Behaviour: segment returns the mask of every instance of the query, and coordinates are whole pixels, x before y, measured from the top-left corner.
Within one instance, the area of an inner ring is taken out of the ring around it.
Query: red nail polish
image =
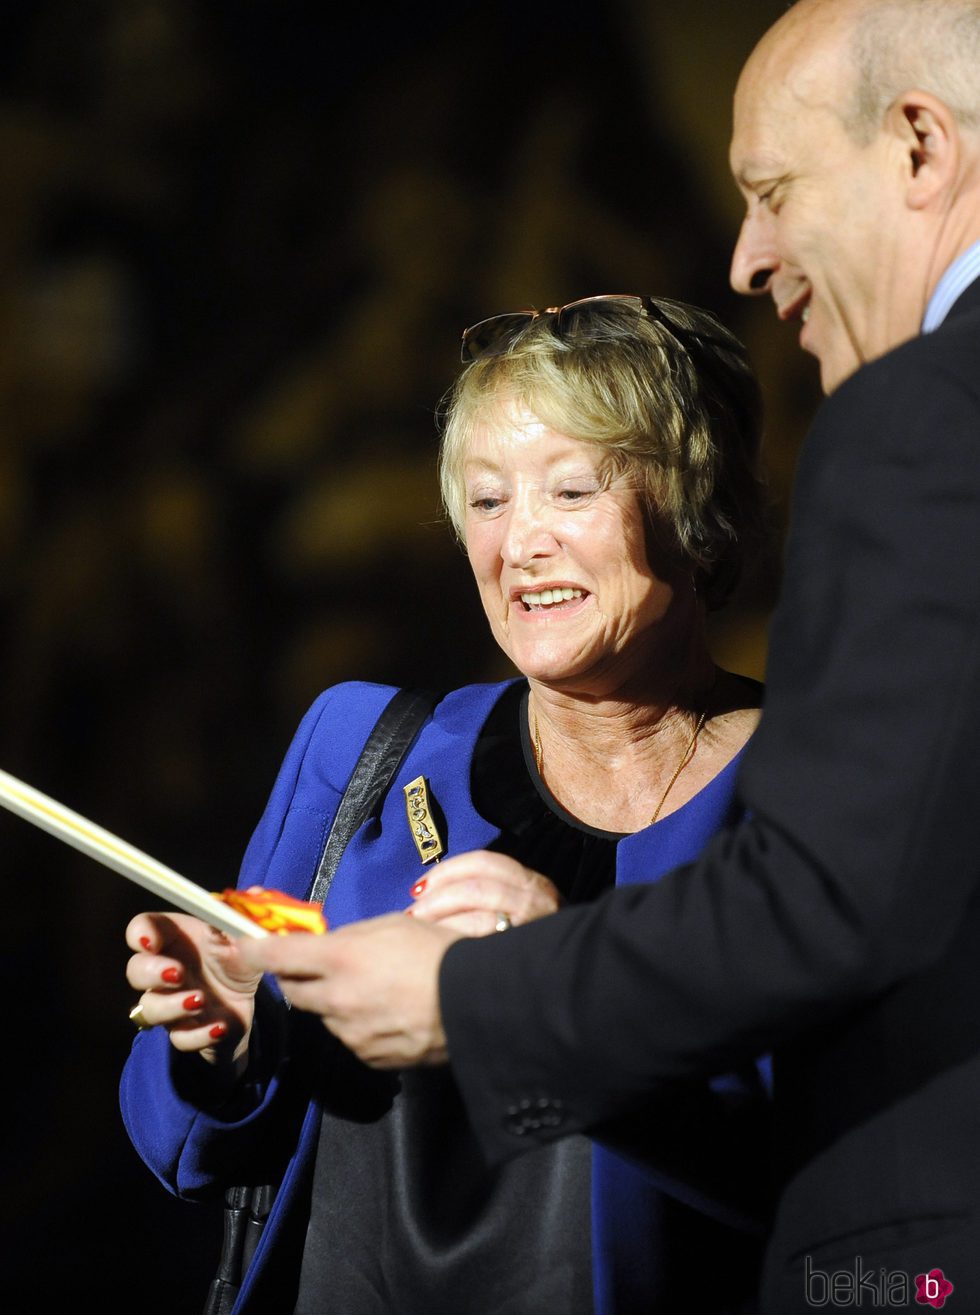
[[[140,944],[145,950],[150,950],[151,942],[149,936],[144,936],[138,939]]]
[[[181,971],[179,967],[172,966],[163,970],[161,974],[162,980],[169,984],[178,984],[181,979]]]
[[[204,1004],[204,1000],[203,995],[199,992],[194,992],[183,999],[182,1006],[186,1011],[195,1011],[201,1009]]]
[[[213,1025],[209,1030],[209,1035],[213,1040],[218,1040],[225,1036],[227,1032],[227,1026],[223,1023],[220,1022]]]
[[[427,878],[422,878],[414,884],[411,889],[411,895],[416,898],[422,895],[427,885]]]

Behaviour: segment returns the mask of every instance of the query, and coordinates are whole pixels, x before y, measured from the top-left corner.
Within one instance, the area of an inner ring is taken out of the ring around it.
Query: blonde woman
[[[705,640],[705,613],[726,601],[759,518],[757,387],[739,343],[706,311],[646,296],[610,296],[484,320],[464,334],[464,368],[447,406],[440,470],[447,510],[468,554],[492,634],[521,677],[446,694],[414,743],[380,812],[349,843],[324,909],[332,929],[396,909],[472,936],[492,933],[676,867],[740,812],[733,788],[740,756],[758,718],[759,686],[715,667]],[[648,1111],[662,1152],[654,1159],[640,1125],[614,1149],[572,1136],[492,1171],[483,1162],[449,1069],[378,1073],[359,1062],[318,1023],[321,937],[281,938],[289,1013],[230,943],[189,917],[145,913],[129,926],[129,982],[139,992],[144,1024],[123,1078],[123,1111],[136,1147],[170,1189],[191,1198],[273,1174],[283,1182],[236,1310],[359,1315],[479,1312],[674,1313],[690,1301],[693,1265],[699,1312],[750,1310],[759,1253],[751,1175],[765,1114],[765,1093],[755,1069]],[[301,725],[244,862],[240,881],[306,895],[325,832],[363,742],[394,690],[351,683],[323,693]],[[458,883],[421,864],[405,816],[403,785],[424,776],[448,854],[490,850],[482,880]],[[553,1118],[531,1098],[514,1119]]]

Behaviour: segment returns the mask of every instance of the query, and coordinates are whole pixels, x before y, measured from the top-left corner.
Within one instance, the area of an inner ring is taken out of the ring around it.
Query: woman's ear
[[[889,109],[888,116],[892,129],[903,143],[906,177],[906,194],[909,207],[916,210],[925,209],[953,187],[959,170],[962,144],[958,125],[952,112],[944,102],[929,92],[913,90],[901,95]]]

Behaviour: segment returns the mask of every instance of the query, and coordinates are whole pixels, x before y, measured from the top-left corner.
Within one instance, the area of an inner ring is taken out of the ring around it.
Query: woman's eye
[[[484,495],[470,500],[469,505],[473,510],[485,512],[491,512],[497,510],[501,505],[502,499],[488,495]]]
[[[591,488],[571,487],[562,487],[557,492],[558,500],[567,503],[574,503],[583,501],[593,496],[596,490]]]

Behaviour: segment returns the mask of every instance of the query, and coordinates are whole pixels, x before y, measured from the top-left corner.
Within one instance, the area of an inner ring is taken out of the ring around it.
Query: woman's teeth
[[[584,595],[581,590],[569,587],[544,589],[539,592],[530,592],[520,594],[521,600],[527,607],[548,606],[568,601],[574,598],[580,598]]]

